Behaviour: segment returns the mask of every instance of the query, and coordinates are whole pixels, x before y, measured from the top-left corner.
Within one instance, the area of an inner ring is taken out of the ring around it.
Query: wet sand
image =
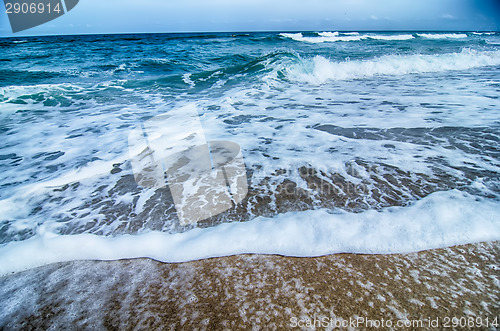
[[[444,328],[448,318],[474,318],[474,329],[496,329],[485,325],[487,317],[490,322],[500,315],[500,242],[489,242],[401,255],[370,255],[340,254],[314,258],[299,258],[275,256],[245,255],[218,258],[175,264],[168,264],[146,259],[115,261],[79,261],[53,264],[0,278],[0,329],[10,330],[15,329],[188,329],[228,330],[243,329],[288,329],[294,326],[306,328],[313,323],[320,329],[342,325],[362,329],[382,322],[391,323],[394,330],[398,320],[414,323],[412,329],[430,329],[430,323],[439,322],[439,330]]]

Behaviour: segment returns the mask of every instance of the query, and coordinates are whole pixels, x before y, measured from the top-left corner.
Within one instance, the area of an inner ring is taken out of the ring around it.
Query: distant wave
[[[468,34],[437,34],[421,33],[416,34],[420,37],[421,37],[429,39],[461,39],[469,37],[466,35]]]
[[[471,32],[475,35],[493,35],[496,33],[494,32]]]
[[[360,41],[368,39],[391,41],[401,41],[414,39],[416,35],[410,34],[403,34],[395,35],[388,34],[384,35],[380,34],[360,34],[357,32],[342,33],[338,32],[321,32],[316,36],[305,36],[301,33],[280,33],[281,36],[297,41],[312,43],[335,42]],[[416,36],[427,39],[435,40],[446,39],[463,39],[468,38],[468,35],[464,33],[417,33]],[[490,35],[494,33],[473,33],[477,35]]]
[[[319,37],[306,37],[301,33],[283,33],[279,35],[298,41],[312,43],[334,42],[343,41],[358,41],[366,38],[367,37],[356,35],[340,36],[337,34],[333,33],[321,32]]]
[[[370,35],[367,37],[371,39],[382,40],[396,40],[398,41],[403,40],[407,40],[414,39],[414,36],[410,34],[406,34],[402,35]]]
[[[500,65],[500,51],[478,51],[465,49],[461,52],[436,55],[390,55],[384,56],[370,60],[356,61],[333,62],[321,56],[317,56],[311,59],[302,60],[298,63],[291,65],[285,69],[287,77],[292,80],[314,84],[321,84],[331,80],[342,80],[367,78],[379,75],[399,75],[432,72],[440,72],[450,70],[464,70],[479,67],[494,65]]]
[[[281,36],[292,39],[298,41],[312,43],[335,42],[340,42],[359,41],[368,39],[381,40],[391,41],[392,40],[396,41],[409,40],[414,38],[414,36],[410,34],[396,35],[383,35],[367,34],[361,35],[356,32],[349,33],[329,32],[320,32],[317,37],[307,37],[300,33],[282,33]]]
[[[318,35],[327,37],[344,36],[358,36],[359,34],[359,32],[339,32],[337,31],[333,32],[326,31],[318,33]]]

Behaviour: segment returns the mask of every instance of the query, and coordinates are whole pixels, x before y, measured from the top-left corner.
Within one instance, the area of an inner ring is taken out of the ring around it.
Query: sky
[[[179,32],[256,31],[364,31],[389,30],[400,31],[404,30],[461,31],[497,31],[500,27],[500,0],[139,0],[80,0],[79,4],[71,11],[60,17],[37,27],[13,34],[11,30],[5,8],[4,3],[0,0],[0,37],[36,35],[119,33]]]

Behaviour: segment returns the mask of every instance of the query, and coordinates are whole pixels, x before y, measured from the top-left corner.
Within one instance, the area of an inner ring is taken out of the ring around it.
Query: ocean
[[[279,254],[287,256],[317,256],[336,253],[392,254],[500,239],[500,32],[318,32],[284,33],[213,33],[61,36],[0,38],[0,275],[56,262],[89,259],[103,260],[148,257],[168,263],[244,253]]]

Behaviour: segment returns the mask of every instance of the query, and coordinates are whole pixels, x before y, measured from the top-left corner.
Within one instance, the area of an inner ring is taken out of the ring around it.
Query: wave
[[[326,32],[322,32],[318,33],[318,35],[328,37],[333,37],[341,35],[344,36],[357,36],[360,34],[357,32],[337,32],[339,31],[332,32],[324,31]]]
[[[357,41],[369,39],[391,41],[399,41],[410,40],[416,37],[412,34],[389,35],[369,34],[364,34],[362,35],[357,32],[340,33],[338,32],[321,32],[315,37],[309,37],[305,36],[301,33],[280,33],[281,36],[297,41],[312,43],[334,42],[345,41]],[[418,37],[429,39],[463,39],[468,37],[468,35],[463,33],[444,34],[442,33],[416,33]],[[481,34],[491,35],[493,33],[473,33],[478,35]]]
[[[294,40],[299,38],[303,38],[303,37],[302,33],[280,33],[279,35],[286,38],[294,39]]]
[[[453,53],[434,55],[390,55],[384,56],[370,60],[356,61],[333,62],[321,56],[317,56],[311,59],[301,60],[297,63],[284,68],[287,77],[294,81],[305,82],[313,84],[321,84],[331,80],[343,80],[368,78],[380,75],[397,75],[414,74],[430,72],[441,72],[451,70],[465,70],[477,67],[500,65],[500,51],[478,51],[465,49],[458,53]]]
[[[154,82],[158,84],[165,84],[171,87],[174,82],[182,82],[182,85],[192,88],[196,87],[201,88],[209,88],[213,86],[221,86],[229,82],[244,81],[247,83],[254,79],[259,79],[260,74],[269,72],[278,67],[280,63],[293,61],[299,59],[295,53],[285,50],[277,50],[255,58],[246,55],[238,54],[211,59],[220,63],[222,66],[210,70],[195,72],[190,72],[164,77],[159,79],[155,78]],[[139,84],[150,84],[151,81],[140,80]]]
[[[339,36],[339,32],[322,32],[317,34],[321,35],[319,36],[328,37],[335,37]]]
[[[467,34],[462,34],[464,33],[458,34],[437,34],[421,33],[417,33],[417,36],[422,37],[428,39],[463,39],[468,37]]]
[[[221,63],[220,67],[205,71],[180,73],[150,80],[127,80],[126,88],[131,88],[150,84],[153,82],[161,85],[166,84],[170,86],[208,88],[212,86],[219,86],[223,83],[254,79],[278,77],[300,82],[307,82],[313,84],[321,84],[331,80],[343,80],[368,78],[380,75],[399,75],[430,72],[440,72],[450,70],[465,70],[470,68],[500,64],[500,51],[480,51],[465,49],[458,53],[431,55],[418,54],[412,55],[389,55],[369,60],[363,60],[336,62],[321,56],[303,59],[297,54],[288,50],[274,51],[255,58],[238,54],[230,56],[220,57],[212,60]],[[154,61],[151,63],[147,62],[148,65],[161,67],[169,64]],[[388,37],[395,38],[412,36],[410,35],[393,35]],[[286,34],[298,37],[300,34]],[[324,38],[339,38],[337,37],[320,37]]]
[[[347,36],[343,36],[335,35],[335,33],[330,33],[322,32],[320,37],[306,37],[301,34],[303,33],[283,33],[279,35],[297,41],[312,43],[334,42],[343,41],[357,41],[368,38],[365,36],[353,35]]]
[[[472,32],[472,34],[477,35],[495,35],[495,32]]]
[[[28,82],[33,85],[44,82],[51,79],[61,78],[67,78],[67,74],[62,72],[44,71],[17,70],[7,69],[0,69],[0,87],[5,87],[15,85],[22,85]]]
[[[402,41],[407,40],[414,39],[414,36],[410,34],[394,35],[381,35],[369,34],[361,35],[356,32],[349,33],[329,32],[320,32],[317,37],[306,37],[301,33],[283,33],[279,35],[297,41],[312,43],[335,42],[340,42],[359,41],[369,39],[377,40],[394,41]]]
[[[398,41],[402,41],[407,40],[414,39],[414,36],[410,34],[405,34],[403,35],[369,35],[368,38],[378,40],[386,40],[390,41],[391,40]]]
[[[288,256],[307,257],[338,253],[385,254],[412,252],[474,242],[500,240],[499,204],[454,190],[445,192],[436,192],[408,207],[391,207],[381,211],[370,210],[362,213],[338,212],[332,213],[323,209],[282,214],[272,218],[259,217],[249,222],[228,223],[209,228],[198,228],[182,233],[173,234],[158,232],[151,232],[139,235],[126,235],[110,237],[89,234],[61,235],[47,231],[24,241],[12,242],[0,247],[0,275],[57,262],[86,259],[111,260],[130,258],[148,257],[165,262],[178,262],[247,253],[268,254],[278,254]]]

